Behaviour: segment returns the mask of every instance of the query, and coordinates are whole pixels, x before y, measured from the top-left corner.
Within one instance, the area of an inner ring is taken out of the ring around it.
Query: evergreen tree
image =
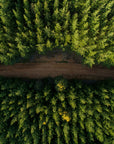
[[[98,1],[91,1],[90,5],[91,3],[90,13],[91,11],[90,16],[90,17],[88,21],[89,21],[89,28],[90,26],[89,33],[89,38],[88,49],[85,56],[85,64],[87,64],[92,67],[93,64],[95,64],[95,56],[97,52],[96,53],[97,48],[97,44],[99,32],[100,20],[99,15],[100,9],[100,5]]]
[[[45,45],[43,35],[43,29],[44,25],[43,27],[43,22],[41,18],[42,10],[41,12],[42,6],[42,5],[40,1],[38,0],[36,4],[35,5],[35,21],[36,31],[37,41],[36,48],[39,54],[40,53],[41,53],[45,51],[44,46],[45,48]]]
[[[46,132],[46,128],[47,127],[43,126],[42,131],[42,143],[45,144],[47,143],[47,137]]]
[[[81,10],[81,12],[79,16],[80,20],[79,22],[79,26],[80,36],[79,34],[80,40],[79,47],[77,51],[77,52],[83,56],[85,56],[86,50],[87,52],[88,40],[89,40],[88,33],[88,19],[90,8],[90,0],[86,0],[86,2],[85,3],[81,2],[79,3],[79,7]]]
[[[21,56],[25,56],[25,53],[20,51],[24,50],[23,44],[25,41],[24,42],[24,38],[22,34],[22,33],[24,30],[24,19],[23,15],[24,11],[22,5],[23,7],[23,1],[21,0],[17,0],[16,7],[17,8],[13,10],[14,15],[15,15],[17,26],[17,31],[15,41],[17,42],[17,46],[18,50],[21,54]]]
[[[50,144],[53,137],[53,132],[54,124],[52,120],[50,120],[48,124],[48,143]]]
[[[114,3],[112,2],[114,1],[107,1],[109,2],[105,2],[101,5],[103,5],[101,10],[100,21],[100,31],[98,43],[98,49],[97,62],[100,63],[104,63],[105,65],[105,60],[106,62],[110,54],[111,58],[112,61],[113,58],[111,55],[113,54],[108,50],[107,52],[107,48],[109,47],[108,43],[107,39],[108,41],[107,35],[108,37],[108,24],[109,26],[108,21],[108,16],[111,11],[111,8]]]
[[[61,33],[62,29],[61,25],[57,22],[54,29],[54,35],[55,43],[55,47],[57,47],[61,46],[61,41],[63,41],[63,34]]]
[[[68,123],[65,123],[63,129],[64,137],[66,144],[69,144],[70,139],[69,134],[69,127]]]
[[[77,116],[77,112],[75,111],[73,111],[72,114],[72,128],[73,140],[74,144],[78,144],[78,130],[79,128],[77,126],[77,120],[78,120]]]
[[[21,46],[19,50],[22,57],[24,57],[31,52],[35,51],[36,40],[36,36],[34,31],[34,27],[32,26],[34,26],[33,22],[32,17],[34,17],[32,14],[30,6],[30,2],[27,0],[23,0],[24,10],[24,19],[25,23],[24,30],[22,33],[22,38],[23,36],[24,43],[23,47]]]
[[[85,135],[84,131],[85,127],[84,122],[86,118],[86,107],[85,103],[86,105],[85,99],[83,95],[83,93],[79,93],[81,94],[79,107],[78,112],[78,116],[79,130],[79,139],[80,143],[86,143]]]
[[[38,144],[40,139],[39,131],[37,125],[37,121],[34,119],[35,122],[34,125],[31,126],[31,134],[33,139],[33,143],[36,144]]]
[[[17,52],[16,45],[14,39],[15,39],[15,35],[16,27],[15,20],[12,10],[15,6],[13,1],[11,1],[1,0],[0,3],[1,9],[0,7],[1,16],[2,17],[0,17],[2,26],[1,29],[0,44],[0,61],[5,64],[10,64],[12,61],[13,59],[13,62],[16,61],[15,57],[18,53]]]
[[[61,38],[62,41],[61,42],[62,44],[61,45],[63,50],[65,50],[65,47],[68,47],[68,44],[70,44],[71,36],[70,37],[69,27],[70,19],[70,15],[69,6],[68,8],[69,4],[67,0],[63,0],[62,7],[60,10],[60,16],[61,20],[60,23],[62,26],[63,39],[64,37],[63,41]]]
[[[59,9],[60,4],[59,0],[54,0],[53,7],[52,21],[53,19],[52,23],[53,21],[53,29],[52,27],[53,31],[52,29],[52,35],[54,42],[54,47],[57,48],[60,46],[60,42],[62,38],[62,34],[61,33],[62,27],[61,27],[59,19],[60,19],[60,12],[59,11],[60,7]]]
[[[68,101],[71,107],[71,108],[75,110],[77,106],[76,103],[76,98],[75,93],[73,88],[71,86],[71,91],[69,93],[68,97]]]
[[[57,136],[57,144],[62,144],[62,140],[60,139],[62,139],[61,135],[62,133],[61,132],[61,128],[57,126],[55,129]]]
[[[76,52],[77,52],[77,50],[79,47],[79,36],[78,23],[78,14],[77,13],[73,15],[72,22],[72,28],[71,26],[72,34],[72,50]]]
[[[54,0],[54,4],[53,7],[54,11],[52,17],[53,15],[53,22],[55,26],[56,22],[59,20],[59,0]]]
[[[68,47],[70,43],[71,37],[69,29],[70,19],[70,15],[69,6],[69,2],[66,0],[63,1],[63,4],[64,8],[63,6],[64,17],[63,15],[64,19],[63,25],[64,35],[64,47],[68,46],[66,47]],[[64,48],[63,50],[65,50]]]
[[[45,0],[44,3],[44,40],[46,43],[45,47],[46,45],[45,50],[47,51],[52,50],[52,49],[53,45],[52,47],[53,43],[51,41],[51,23],[50,25],[51,20],[51,16],[50,7],[49,9],[50,3],[49,2]]]

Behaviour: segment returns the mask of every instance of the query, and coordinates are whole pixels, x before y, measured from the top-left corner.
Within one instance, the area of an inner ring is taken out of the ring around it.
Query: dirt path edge
[[[114,79],[114,67],[109,69],[99,66],[95,66],[92,68],[90,68],[81,64],[73,63],[75,62],[65,63],[47,62],[39,62],[35,63],[18,63],[14,65],[10,66],[8,66],[0,65],[0,76],[9,77],[27,78],[34,79],[39,79],[43,78],[50,77],[62,76],[69,79],[75,78],[80,79],[86,79],[99,80],[110,79]]]

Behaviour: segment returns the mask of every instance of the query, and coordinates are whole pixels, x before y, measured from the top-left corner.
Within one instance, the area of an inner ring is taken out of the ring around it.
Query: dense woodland
[[[12,64],[17,62],[21,59],[30,57],[32,53],[46,54],[47,51],[51,51],[55,49],[61,49],[64,51],[72,51],[77,54],[82,56],[84,64],[91,66],[95,64],[102,64],[108,66],[114,66],[114,5],[114,1],[112,0],[52,0],[0,0],[0,62],[6,64]]]
[[[114,144],[114,129],[113,125],[114,119],[113,115],[114,105],[114,81],[108,81],[96,82],[92,84],[87,84],[80,81],[74,80],[67,81],[66,79],[61,78],[37,80],[24,80],[14,79],[0,78],[0,144]]]

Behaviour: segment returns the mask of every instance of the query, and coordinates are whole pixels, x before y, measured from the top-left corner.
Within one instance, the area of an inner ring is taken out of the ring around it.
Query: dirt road
[[[31,78],[42,78],[49,77],[64,76],[65,78],[69,78],[88,79],[98,80],[99,79],[101,80],[110,78],[114,79],[114,68],[109,69],[98,66],[97,67],[89,68],[88,67],[81,64],[78,64],[72,61],[68,62],[69,63],[61,62],[58,63],[54,61],[48,61],[46,62],[28,63],[22,64],[24,63],[19,63],[12,66],[6,66],[0,65],[0,76],[11,77]]]

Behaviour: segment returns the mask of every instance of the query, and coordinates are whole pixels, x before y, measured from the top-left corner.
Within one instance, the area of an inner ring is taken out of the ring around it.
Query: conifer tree
[[[94,101],[94,105],[95,105],[94,109],[94,113],[95,125],[95,135],[97,139],[101,142],[105,141],[104,140],[104,138],[102,130],[102,125],[100,120],[101,112],[102,112],[102,108],[100,104],[100,100],[97,99],[97,97]]]
[[[56,125],[59,126],[59,122],[60,124],[59,119],[59,115],[57,111],[56,111],[54,112],[53,113],[53,118],[55,122]]]
[[[109,2],[105,2],[101,5],[103,5],[101,10],[100,23],[100,31],[98,43],[98,51],[97,62],[100,63],[104,63],[104,65],[107,60],[110,54],[112,60],[112,57],[113,59],[112,54],[109,50],[107,52],[108,47],[109,47],[108,43],[107,39],[108,41],[107,35],[108,37],[108,24],[109,26],[108,21],[108,16],[111,11],[111,8],[114,3],[113,1],[107,1]]]
[[[35,124],[31,126],[31,134],[33,139],[33,143],[35,144],[39,143],[40,138],[39,131],[37,125],[37,121],[35,119],[36,123]]]
[[[40,53],[41,53],[45,51],[44,46],[45,48],[45,45],[43,35],[43,28],[44,28],[42,19],[41,18],[42,10],[41,12],[42,6],[42,5],[40,1],[38,0],[36,4],[35,5],[35,21],[36,33],[37,41],[36,48],[39,54]]]
[[[55,42],[54,47],[56,48],[60,46],[61,45],[60,42],[62,38],[62,36],[61,32],[62,28],[60,24],[60,19],[59,21],[60,17],[60,12],[59,11],[60,7],[59,9],[60,4],[59,0],[54,0],[53,7],[53,12],[52,16],[53,22],[53,27],[52,36],[54,40],[54,44]]]
[[[80,143],[86,143],[84,130],[85,128],[84,122],[86,118],[86,104],[85,106],[86,102],[85,99],[84,94],[80,92],[81,96],[80,99],[79,103],[80,101],[78,112],[78,116],[79,130],[79,137]]]
[[[68,97],[68,101],[71,107],[75,110],[77,106],[76,105],[76,99],[74,89],[71,88],[71,92],[70,90]]]
[[[1,18],[0,19],[0,44],[2,42],[3,30],[3,24]],[[1,12],[1,7],[0,9],[0,14]],[[1,51],[3,50],[1,49],[0,49]]]
[[[88,19],[90,7],[90,0],[86,0],[86,2],[85,3],[81,2],[80,1],[79,8],[81,8],[81,12],[79,16],[80,19],[79,24],[79,29],[80,33],[79,37],[80,37],[79,49],[76,51],[79,53],[83,56],[85,56],[86,50],[87,52],[88,40],[89,40],[88,33]]]
[[[54,0],[54,4],[53,7],[54,11],[52,17],[53,15],[53,23],[56,24],[56,23],[59,19],[59,0]]]
[[[23,14],[25,23],[24,30],[22,33],[22,36],[24,41],[24,45],[23,49],[21,46],[20,49],[21,50],[19,50],[21,54],[23,57],[27,56],[28,53],[29,55],[29,53],[34,51],[35,50],[36,40],[35,42],[36,36],[34,30],[32,16],[33,18],[30,6],[30,2],[27,0],[23,0],[24,10],[24,16]]]
[[[97,43],[99,32],[100,20],[99,15],[100,9],[100,5],[98,1],[93,1],[89,4],[91,4],[90,13],[91,11],[90,16],[90,17],[88,21],[89,21],[89,33],[88,31],[89,35],[89,42],[87,48],[87,49],[85,57],[85,61],[84,63],[89,65],[91,68],[94,63],[95,65],[95,58],[97,51],[96,52],[97,48]]]
[[[45,0],[44,1],[44,22],[46,26],[47,26],[51,25],[49,23],[50,17],[51,19],[50,15],[49,2]]]
[[[70,12],[68,10],[68,4],[67,0],[62,0],[64,1],[60,3],[58,0],[55,0],[54,3],[54,11],[53,16],[55,28],[54,29],[55,46],[56,47],[61,47],[63,51],[64,49],[65,51],[64,45],[66,46],[67,44],[70,40],[70,34],[69,36],[68,31],[67,27],[68,29],[68,24],[70,16]],[[60,6],[61,4],[61,8]]]
[[[61,32],[62,28],[60,24],[57,22],[55,25],[54,32],[55,46],[56,47],[62,46],[61,45],[61,41],[63,41],[63,34]]]
[[[49,2],[45,0],[44,3],[44,7],[43,5],[44,11],[44,40],[46,41],[46,45],[45,49],[46,51],[51,50],[52,50],[53,45],[52,47],[53,42],[52,44],[51,40],[51,23],[50,25],[51,20],[51,16],[50,7],[49,9],[50,3]]]
[[[46,51],[52,50],[53,46],[51,40],[51,31],[50,26],[46,26],[44,29],[45,33],[46,44],[45,47],[46,45],[45,50]]]
[[[49,120],[48,127],[48,143],[50,144],[53,137],[53,132],[54,124],[52,120]]]
[[[70,19],[70,15],[69,6],[69,2],[65,0],[63,2],[63,6],[65,6],[65,12],[66,10],[64,18],[65,18],[65,20],[63,25],[64,35],[64,47],[67,46],[67,48],[70,43],[71,38],[69,29]],[[64,9],[64,8],[63,7],[63,9]]]
[[[69,144],[70,139],[69,134],[69,127],[68,123],[65,123],[63,129],[64,137],[66,144]]]
[[[47,139],[46,128],[47,127],[43,126],[42,131],[42,143],[45,144],[47,143]]]
[[[15,56],[17,55],[17,51],[15,41],[14,42],[15,36],[16,26],[14,16],[12,10],[14,7],[14,2],[12,1],[1,0],[0,3],[1,8],[0,9],[1,15],[0,20],[1,18],[2,27],[0,43],[0,61],[3,63],[7,64],[11,63],[12,60],[15,61]]]
[[[57,136],[57,144],[62,144],[62,140],[61,133],[62,135],[61,131],[61,128],[58,126],[57,125],[55,129]]]
[[[77,50],[79,47],[79,36],[78,23],[78,14],[77,13],[73,15],[72,22],[72,28],[71,26],[72,34],[72,51],[78,52],[77,51]]]
[[[64,51],[66,46],[67,48],[69,43],[70,44],[71,37],[70,34],[69,29],[70,17],[70,13],[68,5],[69,6],[68,0],[63,0],[62,7],[60,10],[60,15],[61,21],[60,22],[62,26],[62,31],[64,39],[63,41],[62,39],[62,48]]]
[[[25,41],[23,40],[25,40],[22,34],[23,31],[24,33],[24,21],[23,12],[24,14],[23,5],[23,0],[17,0],[16,5],[16,9],[13,9],[13,12],[15,16],[17,25],[17,31],[15,41],[16,41],[18,50],[21,56],[24,57],[25,55],[25,53],[21,51],[24,51],[25,47],[24,45]]]
[[[78,132],[77,121],[78,117],[77,119],[77,113],[78,112],[74,111],[72,113],[72,128],[73,140],[74,144],[78,144]]]

